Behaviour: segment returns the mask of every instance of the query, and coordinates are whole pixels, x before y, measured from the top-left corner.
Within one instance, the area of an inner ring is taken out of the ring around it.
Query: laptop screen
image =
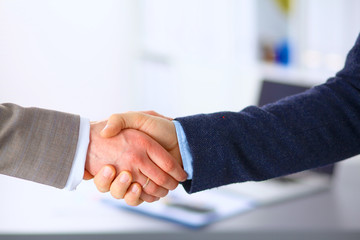
[[[263,80],[259,97],[258,106],[262,106],[276,101],[281,99],[282,98],[293,95],[298,94],[307,90],[311,88],[308,86],[295,85],[293,84],[278,82],[271,80]],[[330,165],[328,166],[327,166],[311,170],[311,171],[315,171],[321,173],[329,174],[329,175],[333,174],[334,170],[334,165]]]
[[[262,83],[260,97],[259,96],[258,106],[262,106],[276,101],[286,97],[300,93],[310,89],[310,87],[305,86],[293,85],[285,83],[276,82],[274,81],[264,80]]]

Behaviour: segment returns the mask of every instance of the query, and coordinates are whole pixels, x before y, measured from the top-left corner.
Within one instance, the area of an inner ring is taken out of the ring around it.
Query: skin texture
[[[171,120],[161,115],[154,112],[128,112],[126,113],[118,114],[114,114],[110,116],[105,127],[101,132],[101,136],[105,138],[109,138],[115,136],[125,129],[135,129],[147,134],[156,141],[168,151],[176,160],[178,164],[182,166],[182,161],[179,149],[176,132],[175,126]]]
[[[110,138],[104,138],[100,136],[100,131],[105,127],[106,121],[101,122],[91,123],[90,132],[90,141],[85,168],[86,169],[84,178],[90,178],[95,175],[95,183],[98,189],[103,192],[110,190],[112,196],[119,199],[124,198],[129,205],[138,205],[143,201],[152,202],[157,200],[167,194],[169,190],[175,189],[179,181],[186,180],[186,174],[183,170],[179,161],[175,158],[156,141],[143,132],[132,129],[127,129],[122,131]],[[144,189],[140,189],[147,181],[148,176],[150,180],[148,184]],[[176,152],[176,148],[172,148],[172,153]],[[120,173],[116,178],[116,173]],[[137,182],[131,185],[129,185],[133,182]],[[110,182],[115,183],[110,185]]]
[[[124,129],[135,129],[145,133],[158,142],[175,158],[178,164],[182,166],[182,161],[179,149],[175,127],[170,118],[165,117],[155,112],[149,111],[151,112],[131,112],[120,114],[113,114],[108,120],[105,128],[101,132],[101,136],[105,138],[111,138],[127,130]],[[131,185],[125,184],[121,182],[117,179],[113,180],[113,178],[106,178],[99,176],[95,184],[99,187],[100,185],[103,186],[104,191],[111,191],[112,196],[124,198],[127,204],[135,206],[141,204],[143,201],[142,194],[135,194],[127,189],[133,188],[136,183],[132,183]]]
[[[127,204],[132,206],[136,206],[140,204],[145,201],[141,198],[142,190],[142,186],[137,183],[132,183],[132,175],[127,171],[122,171],[116,178],[116,171],[114,167],[110,165],[105,165],[100,171],[94,178],[94,182],[100,192],[108,192],[111,188],[112,196],[117,199],[123,199]],[[103,174],[107,167],[111,174]],[[116,184],[111,184],[112,182],[116,182]],[[127,181],[120,180],[122,178]],[[158,201],[158,198],[154,199]]]

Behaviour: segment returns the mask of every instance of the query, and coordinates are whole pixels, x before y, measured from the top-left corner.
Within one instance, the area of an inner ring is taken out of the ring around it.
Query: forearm
[[[194,161],[193,165],[194,169],[193,180],[183,184],[189,192],[193,192],[235,182],[254,180],[262,180],[329,164],[342,160],[360,153],[360,127],[359,54],[359,41],[349,55],[345,69],[326,83],[303,93],[260,108],[254,107],[249,107],[238,113],[228,112],[193,116],[177,119],[184,128]]]
[[[77,144],[80,120],[79,116],[36,108],[25,108],[12,104],[1,104],[0,109],[0,173],[41,183],[59,188],[63,188],[67,181],[75,154]]]

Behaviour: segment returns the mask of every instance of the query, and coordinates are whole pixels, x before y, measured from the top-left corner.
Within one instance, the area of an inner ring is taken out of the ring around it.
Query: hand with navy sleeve
[[[184,130],[191,154],[193,175],[190,180],[183,183],[185,190],[190,193],[238,182],[253,181],[260,181],[310,169],[329,165],[356,155],[360,154],[360,35],[354,46],[348,55],[344,68],[333,77],[329,78],[325,83],[314,87],[302,93],[284,98],[276,102],[260,107],[250,106],[239,112],[220,112],[209,114],[201,114],[183,117],[176,119]],[[103,131],[102,136],[111,137],[126,128],[134,128],[145,132],[161,144],[164,148],[172,150],[175,158],[179,159],[180,154],[184,158],[176,139],[175,126],[172,122],[161,118],[138,113],[114,114],[109,120],[107,129]]]

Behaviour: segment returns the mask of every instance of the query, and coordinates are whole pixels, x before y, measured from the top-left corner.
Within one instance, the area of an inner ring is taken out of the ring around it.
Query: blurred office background
[[[104,119],[113,113],[134,110],[152,110],[173,117],[224,110],[238,111],[249,105],[257,103],[260,83],[264,78],[310,86],[322,83],[342,68],[347,53],[355,41],[360,31],[360,0],[292,0],[185,0],[177,1],[155,0],[130,0],[114,1],[74,0],[52,1],[0,0],[0,102],[10,102],[25,106],[34,106],[73,113],[95,120]],[[85,200],[74,193],[66,193],[46,187],[1,176],[0,193],[8,200],[22,198],[22,206],[11,206],[7,214],[1,214],[0,224],[18,221],[19,216],[9,214],[19,208],[27,212],[30,205],[37,211],[42,208],[35,203],[39,201],[50,208],[61,204],[54,201],[60,196],[70,202],[76,199],[83,207]],[[91,185],[83,187],[83,192],[95,192],[95,188]],[[42,198],[32,195],[33,189],[43,192]],[[62,216],[68,214],[64,212],[56,212],[60,222]],[[78,223],[83,231],[92,230]],[[358,161],[343,164],[360,165]],[[16,231],[17,226],[7,228]]]

